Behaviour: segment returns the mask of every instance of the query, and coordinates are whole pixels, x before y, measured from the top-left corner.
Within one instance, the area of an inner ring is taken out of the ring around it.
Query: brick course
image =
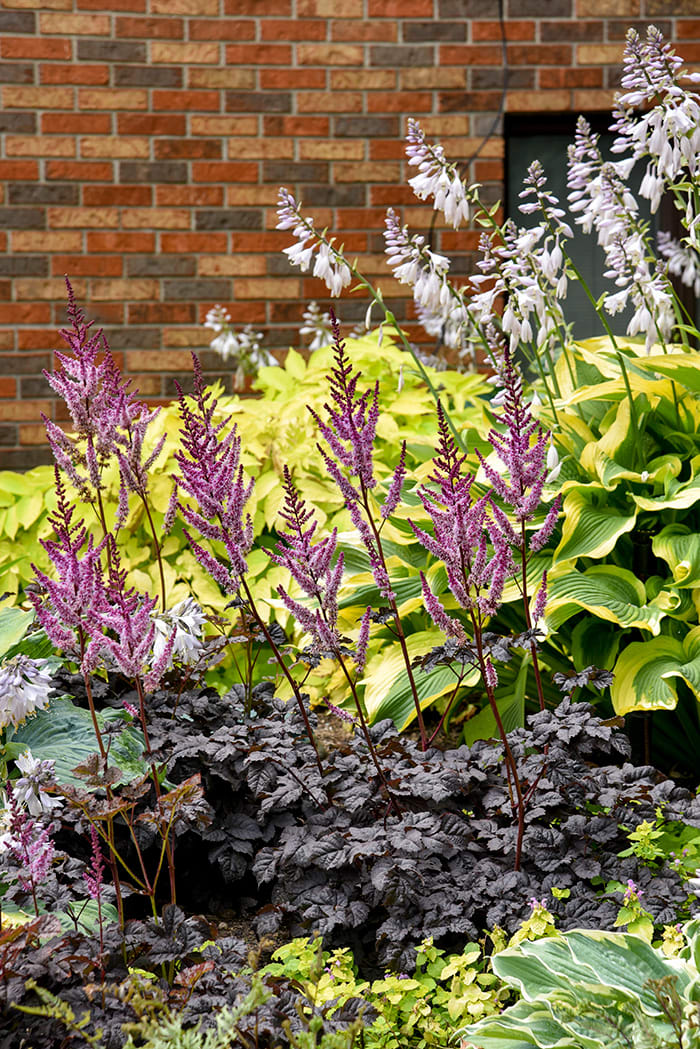
[[[308,298],[329,303],[324,284],[291,268],[281,253],[290,236],[275,230],[277,187],[285,183],[320,226],[336,232],[367,273],[381,279],[383,293],[414,339],[422,339],[403,289],[391,281],[381,251],[384,208],[393,203],[416,231],[430,228],[432,210],[417,203],[408,187],[403,142],[408,116],[417,115],[429,135],[439,137],[449,157],[464,162],[480,149],[468,172],[491,201],[503,195],[504,143],[497,133],[483,143],[503,101],[508,113],[552,113],[609,107],[617,84],[625,31],[631,23],[641,34],[652,20],[691,63],[700,63],[700,7],[697,0],[502,0],[504,26],[498,20],[499,0],[269,0],[116,0],[108,7],[103,0],[0,0],[0,250],[0,469],[28,467],[49,460],[37,412],[64,418],[41,374],[60,342],[55,329],[65,321],[63,275],[68,274],[88,314],[104,326],[115,354],[144,393],[156,403],[172,396],[173,380],[189,369],[189,348],[206,349],[210,335],[202,326],[207,311],[217,300],[228,308],[237,324],[268,330],[267,345],[282,351],[295,337]],[[456,274],[471,272],[479,232],[436,229],[434,246],[453,255]],[[348,323],[362,318],[367,303],[344,298],[338,310]],[[205,372],[231,379],[215,354],[203,353]],[[504,95],[502,28],[507,40],[508,84]]]

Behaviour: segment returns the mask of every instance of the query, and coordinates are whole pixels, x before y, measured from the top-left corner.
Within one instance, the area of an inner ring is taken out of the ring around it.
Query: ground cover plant
[[[308,399],[314,467],[300,441],[269,466],[264,428],[247,453],[239,406],[232,426],[217,390],[207,390],[196,357],[170,418],[177,418],[177,435],[136,396],[118,372],[102,334],[90,326],[69,287],[67,350],[47,379],[66,402],[73,432],[65,433],[47,419],[56,466],[42,561],[25,590],[26,606],[5,609],[0,624],[4,793],[1,843],[0,992],[10,1040],[47,1046],[387,1046],[443,1041],[451,1021],[454,1032],[482,1016],[484,1038],[541,1023],[568,1024],[545,986],[532,1013],[522,1002],[494,1021],[518,957],[566,959],[583,942],[587,959],[610,946],[651,963],[654,949],[634,945],[678,939],[678,923],[693,918],[700,855],[700,800],[633,754],[621,714],[677,705],[688,726],[697,728],[696,356],[674,292],[621,183],[635,156],[651,158],[642,191],[656,203],[662,180],[683,204],[686,243],[669,249],[669,269],[695,247],[696,96],[682,87],[679,63],[655,31],[627,39],[625,93],[618,99],[618,148],[634,154],[604,165],[582,124],[571,157],[572,206],[585,227],[596,228],[618,290],[600,304],[611,313],[632,300],[631,337],[577,345],[567,335],[560,299],[575,273],[565,251],[570,229],[535,164],[523,194],[526,215],[539,209],[544,218],[531,230],[499,226],[416,123],[410,124],[409,155],[419,174],[411,182],[457,228],[474,208],[486,230],[479,290],[471,297],[447,281],[448,261],[387,218],[389,262],[412,287],[426,323],[456,347],[480,340],[494,367],[489,403],[472,401],[483,381],[430,370],[397,329],[397,345],[385,351],[393,319],[377,291],[317,232],[288,192],[281,191],[280,227],[292,229],[291,261],[325,278],[334,294],[355,277],[384,313],[373,343],[395,367],[389,385],[378,380],[382,361],[360,371],[333,317],[321,393]],[[291,384],[302,376],[318,388],[321,372],[293,358],[261,375],[289,409]],[[137,522],[155,554],[153,566],[128,565]],[[205,676],[235,649],[236,679],[218,690]],[[691,1036],[674,1022],[679,998],[656,997],[681,1040]],[[205,585],[215,598],[215,619],[194,599]],[[527,385],[518,357],[529,352],[538,381]],[[412,393],[392,415],[404,373]],[[260,942],[251,953],[225,922]],[[608,645],[599,642],[600,621],[614,625]],[[545,946],[517,946],[530,935],[546,935]],[[671,764],[684,755],[667,730]]]

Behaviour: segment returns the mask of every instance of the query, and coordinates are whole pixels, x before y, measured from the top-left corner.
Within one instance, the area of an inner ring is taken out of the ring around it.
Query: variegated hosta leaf
[[[691,476],[688,480],[679,482],[674,476],[664,480],[664,494],[650,497],[633,494],[632,498],[640,509],[653,511],[690,508],[700,502],[700,455],[693,457],[690,461]]]
[[[696,394],[700,394],[700,352],[686,350],[681,353],[663,354],[653,354],[636,362],[639,366],[652,373],[664,375],[676,383]]]
[[[498,1016],[486,1018],[457,1032],[467,1046],[477,1046],[481,1049],[510,1049],[532,1045],[547,1049],[621,1049],[626,1046],[657,1046],[671,1044],[677,1034],[653,991],[652,981],[671,980],[681,999],[698,971],[693,966],[679,959],[669,959],[634,934],[575,930],[561,936],[523,943],[493,955],[492,966],[498,977],[516,988],[523,999]]]
[[[578,486],[568,489],[563,503],[564,521],[561,541],[554,554],[554,563],[584,557],[601,558],[612,551],[620,537],[634,528],[636,520],[636,510],[630,515],[623,514],[615,507],[610,505],[607,493],[597,486]]]
[[[619,658],[614,670],[615,676],[611,690],[611,697],[616,714],[622,715],[640,710],[674,709],[678,700],[676,679],[684,680],[700,701],[700,627],[694,627],[683,640],[663,635],[641,642],[634,642],[627,646]]]
[[[664,610],[653,604],[647,604],[645,587],[630,570],[606,564],[593,566],[584,572],[574,570],[550,578],[546,618],[548,628],[553,631],[577,611],[584,609],[601,619],[627,627],[635,626],[648,631],[655,635],[659,633],[661,620],[666,616]]]
[[[672,573],[675,586],[685,588],[700,587],[700,534],[681,524],[666,525],[652,541],[653,553],[667,562]]]

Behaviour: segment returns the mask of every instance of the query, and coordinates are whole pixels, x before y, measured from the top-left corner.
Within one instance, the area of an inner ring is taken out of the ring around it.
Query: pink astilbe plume
[[[254,480],[247,480],[241,465],[241,441],[234,425],[225,437],[220,436],[227,420],[214,424],[217,401],[205,387],[198,358],[193,354],[195,408],[191,407],[177,383],[182,423],[181,444],[184,451],[174,454],[179,466],[178,487],[195,499],[197,510],[179,502],[179,509],[187,523],[204,537],[224,544],[229,562],[226,566],[196,542],[186,529],[185,534],[196,558],[227,592],[237,592],[247,571],[247,556],[253,545],[253,530],[251,517],[243,512],[254,485]]]
[[[104,867],[104,860],[100,848],[98,835],[94,825],[90,825],[90,835],[92,855],[90,869],[84,872],[83,876],[89,896],[95,900],[100,900],[102,892]]]
[[[48,440],[56,461],[85,499],[91,502],[102,487],[101,472],[111,457],[115,456],[120,466],[121,486],[118,515],[118,526],[126,518],[127,490],[137,491],[144,497],[147,489],[147,471],[159,454],[164,442],[164,436],[146,461],[142,462],[144,437],[148,426],[161,409],[151,411],[129,391],[129,381],[124,381],[111,354],[102,330],[91,331],[93,322],[86,322],[82,309],[77,305],[70,282],[66,279],[68,298],[67,313],[72,326],[59,331],[70,352],[56,354],[59,367],[53,372],[43,372],[54,391],[64,400],[71,418],[73,433],[69,436],[50,420],[44,417]]]
[[[356,392],[360,373],[354,373],[340,336],[340,327],[335,315],[331,313],[335,363],[328,377],[333,405],[324,405],[329,420],[325,423],[313,409],[309,409],[335,459],[319,446],[328,473],[342,494],[351,519],[367,551],[373,576],[382,596],[392,602],[394,596],[376,532],[371,521],[368,492],[377,486],[373,464],[374,444],[379,413],[379,384],[362,394]],[[405,441],[380,514],[383,520],[389,517],[398,504],[405,475]]]
[[[96,616],[107,607],[108,602],[101,561],[106,539],[95,545],[82,522],[72,523],[74,508],[68,503],[57,465],[55,472],[57,508],[49,517],[49,522],[54,530],[55,539],[40,541],[53,563],[57,578],[53,580],[32,564],[39,590],[28,593],[39,622],[54,645],[62,651],[82,658],[83,636],[96,630]]]
[[[466,456],[459,451],[452,435],[442,406],[438,403],[438,423],[439,439],[437,453],[433,461],[434,470],[427,480],[432,487],[424,486],[419,490],[421,501],[433,524],[433,535],[411,522],[411,526],[420,543],[436,558],[445,564],[450,591],[464,610],[476,610],[485,615],[493,615],[497,611],[505,581],[512,570],[512,561],[508,544],[501,529],[491,515],[492,505],[489,495],[473,501],[470,491],[474,480],[473,475],[461,473]],[[458,623],[449,617],[443,621],[444,610],[435,609],[444,630],[448,625],[451,636],[460,637]],[[434,603],[428,597],[427,608]],[[424,597],[428,587],[424,582]]]
[[[344,641],[337,628],[338,610],[338,591],[342,578],[344,565],[342,551],[334,561],[337,539],[337,528],[326,537],[313,541],[317,526],[313,518],[313,511],[308,509],[294,486],[289,470],[285,466],[284,475],[285,503],[279,514],[287,528],[280,532],[280,542],[269,556],[277,564],[287,569],[305,596],[314,600],[318,607],[311,611],[290,596],[281,585],[277,590],[284,604],[311,636],[313,649],[319,654],[338,654]],[[369,624],[363,618],[356,661],[364,665],[368,635]]]
[[[31,893],[37,916],[39,912],[38,905],[37,888],[45,878],[54,856],[54,846],[51,836],[53,825],[43,826],[18,805],[10,780],[6,785],[10,819],[10,831],[7,840],[7,848],[19,866],[17,877],[20,885],[25,892]]]
[[[499,384],[503,387],[499,399],[502,420],[506,428],[505,433],[501,434],[492,429],[488,435],[489,442],[505,468],[506,477],[487,463],[478,451],[476,453],[483,469],[496,494],[512,509],[516,522],[522,525],[533,517],[540,504],[544,487],[549,473],[547,458],[552,433],[544,432],[532,415],[531,406],[523,397],[522,377],[507,348],[501,347],[502,356],[499,362]],[[543,526],[530,541],[530,548],[537,550],[543,547],[554,529],[561,504],[561,497],[557,496]],[[522,548],[524,531],[519,535],[514,531],[503,514],[496,509],[496,519],[510,545]]]

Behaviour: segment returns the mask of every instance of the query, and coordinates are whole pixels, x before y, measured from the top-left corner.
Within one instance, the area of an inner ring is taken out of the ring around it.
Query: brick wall
[[[0,468],[22,468],[48,460],[39,413],[57,414],[41,370],[51,366],[57,327],[65,322],[63,274],[69,275],[80,300],[106,330],[115,356],[143,394],[157,401],[173,395],[173,379],[189,370],[189,349],[208,345],[202,321],[216,302],[227,305],[237,325],[249,323],[268,332],[267,345],[282,348],[296,341],[301,312],[311,298],[326,303],[325,285],[290,268],[281,252],[290,235],[274,231],[277,188],[283,183],[302,199],[318,224],[336,232],[367,273],[381,279],[382,289],[413,332],[404,292],[392,283],[380,255],[385,206],[403,204],[403,218],[417,231],[430,225],[431,209],[419,205],[406,186],[402,141],[408,116],[414,114],[454,159],[470,157],[498,113],[503,81],[498,0],[117,0],[106,11],[104,0],[0,0]],[[509,74],[507,112],[593,110],[610,107],[627,27],[656,23],[690,63],[700,63],[700,6],[697,0],[503,0]],[[502,194],[504,143],[497,133],[485,144],[470,173],[494,200]],[[437,231],[436,247],[456,257],[456,272],[468,273],[478,233]],[[344,321],[362,317],[367,302],[345,298],[339,308]],[[226,373],[218,357],[205,350],[202,363],[211,375]]]

